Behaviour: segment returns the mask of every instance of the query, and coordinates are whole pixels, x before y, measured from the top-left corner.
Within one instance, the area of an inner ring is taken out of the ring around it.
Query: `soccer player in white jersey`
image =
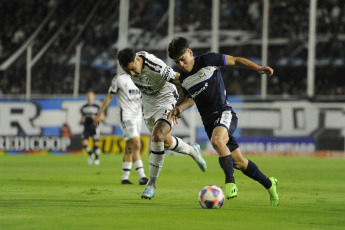
[[[153,55],[143,51],[136,53],[132,48],[126,48],[119,51],[117,57],[122,68],[131,78],[135,84],[140,90],[142,94],[144,120],[151,134],[151,150],[150,161],[149,180],[144,190],[141,195],[142,198],[149,199],[155,196],[156,183],[164,161],[165,149],[171,150],[183,154],[190,155],[196,162],[202,171],[206,171],[207,165],[200,153],[200,147],[198,144],[190,145],[186,143],[181,139],[170,134],[172,125],[167,117],[170,111],[176,103],[178,96],[176,86],[166,80],[173,79],[178,74],[161,60]]]
[[[254,70],[262,74],[267,74],[272,77],[273,69],[268,66],[262,67],[255,63],[247,59],[239,57],[234,57],[226,54],[208,53],[197,56],[193,56],[193,52],[189,47],[189,43],[187,38],[179,37],[172,40],[168,49],[170,58],[174,60],[176,64],[182,71],[179,77],[174,78],[174,82],[181,85],[189,94],[194,100],[188,99],[180,105],[174,108],[169,116],[180,117],[183,110],[191,106],[195,103],[199,111],[207,134],[212,145],[219,156],[219,163],[225,174],[226,194],[226,198],[233,198],[237,196],[238,189],[235,183],[234,174],[234,168],[240,170],[247,176],[255,180],[268,190],[270,198],[270,202],[272,206],[277,206],[279,202],[279,198],[276,190],[278,181],[275,177],[268,178],[263,174],[255,163],[243,157],[238,144],[233,134],[237,126],[238,119],[228,101],[220,67],[227,66],[239,66]]]
[[[82,115],[81,120],[81,121],[84,126],[84,130],[82,136],[82,145],[83,149],[89,154],[88,163],[90,165],[94,162],[95,165],[99,165],[100,163],[99,157],[100,153],[99,144],[100,132],[99,127],[95,126],[93,122],[97,114],[99,114],[99,120],[103,120],[104,118],[104,114],[99,112],[100,108],[99,105],[95,104],[94,101],[94,92],[92,91],[88,91],[87,95],[88,101],[88,103],[82,106],[81,110],[80,110]],[[93,150],[92,152],[88,144],[90,135],[93,139]]]
[[[141,144],[140,139],[140,135],[142,123],[142,107],[140,90],[135,86],[129,75],[125,74],[121,74],[114,77],[105,99],[100,110],[99,114],[94,121],[97,124],[101,118],[100,114],[104,112],[116,93],[117,95],[117,100],[120,111],[121,128],[124,134],[124,138],[126,143],[123,157],[122,172],[122,177],[121,184],[132,184],[129,178],[133,162],[138,175],[140,185],[146,185],[148,180],[144,172],[144,168],[140,153],[140,148]]]

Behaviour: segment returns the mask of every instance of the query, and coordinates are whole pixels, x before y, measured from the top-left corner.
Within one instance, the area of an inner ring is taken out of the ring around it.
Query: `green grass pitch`
[[[101,155],[101,166],[88,166],[86,155],[48,155],[44,156],[30,155],[2,155],[0,159],[0,230],[17,229],[134,229],[142,230],[151,229],[228,229],[280,229],[345,229],[345,159],[301,158],[262,156],[249,156],[267,176],[276,176],[279,181],[278,192],[280,196],[280,207],[270,207],[268,193],[261,185],[236,171],[235,176],[239,191],[238,198],[226,200],[222,208],[217,210],[207,210],[200,207],[197,196],[200,189],[206,185],[213,184],[224,187],[224,177],[216,156],[205,156],[208,166],[207,172],[202,173],[190,157],[166,155],[163,169],[159,178],[156,196],[150,200],[141,199],[140,195],[145,187],[138,185],[137,173],[132,169],[130,180],[136,185],[120,185],[121,175],[122,155]],[[143,157],[146,175],[148,173],[149,155]]]

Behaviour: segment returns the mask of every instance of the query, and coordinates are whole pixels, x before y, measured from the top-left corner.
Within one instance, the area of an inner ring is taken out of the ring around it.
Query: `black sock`
[[[224,157],[219,157],[219,161],[220,165],[224,172],[225,176],[225,183],[235,183],[234,174],[233,164],[232,157],[231,155],[228,155]]]
[[[94,146],[93,153],[94,151],[95,156],[95,160],[98,160],[99,156],[98,149],[100,148],[98,146]]]
[[[272,186],[272,182],[260,171],[255,163],[249,160],[248,161],[248,166],[246,170],[242,172],[245,174],[245,175],[257,181],[261,184],[267,189],[268,189]]]

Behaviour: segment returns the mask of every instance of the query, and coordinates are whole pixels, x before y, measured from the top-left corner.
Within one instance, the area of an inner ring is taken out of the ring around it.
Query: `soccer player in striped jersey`
[[[200,153],[200,147],[198,144],[190,145],[186,143],[181,139],[170,134],[172,125],[167,116],[176,103],[178,96],[177,90],[175,85],[167,81],[167,79],[173,79],[177,73],[162,61],[153,55],[143,51],[136,53],[132,48],[126,48],[119,51],[117,57],[122,68],[126,73],[130,75],[133,82],[140,90],[142,94],[144,120],[148,129],[151,133],[151,150],[150,161],[149,180],[144,190],[141,195],[142,198],[151,199],[155,194],[157,180],[163,164],[166,149],[191,156],[196,162],[202,171],[206,171],[207,165]]]
[[[99,165],[100,163],[99,157],[100,153],[99,144],[100,132],[99,127],[95,126],[93,122],[100,109],[99,105],[95,104],[94,101],[94,92],[92,91],[88,91],[87,95],[88,103],[82,106],[81,110],[80,111],[82,115],[81,122],[82,122],[84,126],[84,130],[82,136],[82,145],[83,149],[87,152],[89,156],[88,160],[88,164],[92,164],[94,159],[94,165]],[[88,144],[90,135],[93,139],[93,150],[92,152]],[[104,114],[100,114],[100,120],[104,119]]]
[[[115,94],[117,94],[117,100],[120,111],[120,125],[124,135],[125,143],[125,149],[123,157],[122,170],[122,177],[121,184],[133,184],[129,179],[131,169],[133,163],[139,178],[139,185],[146,185],[148,180],[144,172],[144,168],[140,153],[141,142],[140,139],[140,135],[142,124],[142,106],[140,90],[135,86],[129,75],[125,74],[121,74],[114,77],[105,99],[97,116],[94,121],[96,125],[101,119],[101,115],[112,100]]]
[[[169,56],[182,71],[179,77],[175,77],[174,82],[180,85],[186,90],[192,98],[186,98],[183,103],[174,107],[169,116],[176,123],[182,112],[191,106],[195,103],[201,116],[205,130],[214,148],[219,156],[219,163],[225,174],[226,192],[227,199],[237,197],[238,188],[235,183],[234,174],[234,168],[240,170],[246,175],[262,184],[268,191],[270,198],[271,206],[278,206],[279,198],[276,189],[278,180],[274,177],[268,178],[261,172],[255,163],[243,157],[240,148],[233,135],[237,125],[238,118],[227,100],[227,96],[221,72],[219,67],[226,66],[239,66],[254,70],[262,74],[267,74],[272,77],[273,69],[267,66],[262,67],[245,58],[215,53],[208,53],[198,56],[194,56],[192,51],[189,47],[189,43],[187,38],[179,37],[172,40],[168,48]]]

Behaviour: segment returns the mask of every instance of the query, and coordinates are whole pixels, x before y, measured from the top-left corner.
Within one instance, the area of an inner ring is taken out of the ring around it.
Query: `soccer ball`
[[[224,202],[224,194],[222,190],[218,186],[214,185],[208,185],[201,189],[198,196],[199,202],[202,208],[209,209],[216,209],[221,208]]]

